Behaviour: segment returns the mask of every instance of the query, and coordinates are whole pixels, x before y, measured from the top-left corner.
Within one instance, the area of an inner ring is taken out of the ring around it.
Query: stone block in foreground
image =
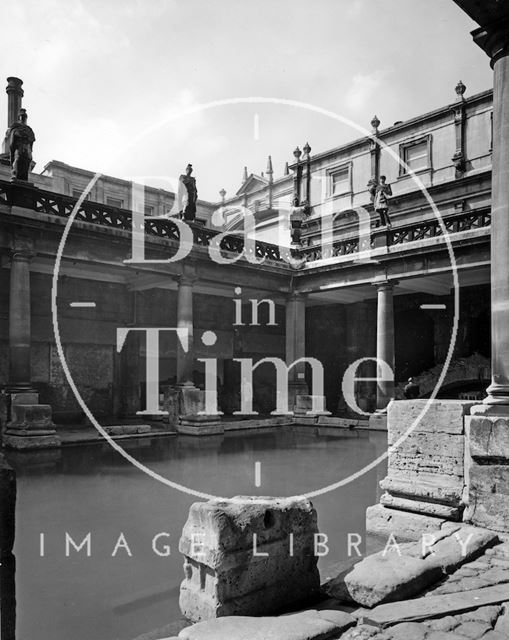
[[[410,598],[479,554],[498,539],[496,533],[470,526],[450,525],[440,531],[430,532],[418,543],[397,544],[396,540],[389,539],[385,549],[362,560],[344,578],[330,581],[324,588],[332,598],[337,594],[345,595],[362,606],[373,607],[379,604]]]
[[[461,522],[464,507],[465,467],[465,422],[474,403],[454,400],[415,400],[393,401],[388,407],[388,444],[393,448],[389,454],[387,476],[380,484],[385,493],[381,500],[382,504],[390,508]]]
[[[320,586],[316,555],[314,549],[317,520],[316,512],[309,500],[302,498],[279,498],[238,496],[227,501],[217,500],[192,505],[179,544],[179,550],[185,556],[184,569],[185,577],[180,588],[180,608],[185,617],[195,622],[225,616],[264,615],[316,596]]]
[[[328,638],[338,638],[341,633],[356,623],[356,619],[347,613],[336,611],[321,611],[311,610],[278,617],[253,617],[239,616],[225,617],[200,623],[184,629],[179,633],[179,638],[187,640],[252,640],[256,639],[271,640],[322,640]]]

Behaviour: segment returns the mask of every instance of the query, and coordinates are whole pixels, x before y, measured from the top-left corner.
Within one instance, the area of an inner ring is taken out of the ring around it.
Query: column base
[[[466,420],[467,444],[471,459],[466,482],[468,493],[467,506],[464,518],[476,525],[489,528],[500,532],[509,533],[509,406],[501,404],[483,404],[473,406]]]
[[[295,396],[295,403],[293,409],[294,417],[306,417],[329,416],[332,414],[325,409],[326,403],[325,396],[316,396],[304,394]],[[321,405],[323,409],[315,411],[313,409],[313,404]]]
[[[61,446],[61,442],[60,438],[55,432],[51,433],[33,431],[28,433],[24,431],[23,435],[18,435],[7,431],[3,438],[3,445],[7,448],[19,450],[25,450],[49,448],[56,448]]]
[[[188,435],[198,436],[219,435],[224,434],[224,427],[219,416],[197,415],[188,415],[186,416],[181,416],[177,429],[178,433]]]
[[[52,417],[52,406],[37,403],[25,404],[20,404],[20,400],[24,402],[28,400],[38,400],[38,393],[11,394],[10,420],[7,424],[2,440],[5,447],[17,449],[27,449],[53,447],[57,447],[61,445],[60,439],[56,432]]]

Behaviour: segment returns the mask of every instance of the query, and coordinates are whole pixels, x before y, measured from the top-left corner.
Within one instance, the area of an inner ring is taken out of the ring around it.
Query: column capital
[[[196,276],[191,275],[187,274],[181,274],[173,277],[173,279],[178,283],[179,287],[180,285],[185,286],[193,286],[196,281],[198,281],[198,277]]]
[[[287,302],[294,301],[304,301],[307,299],[308,295],[307,293],[303,293],[295,291],[291,291],[293,292],[289,292],[286,296],[286,300]]]
[[[497,60],[505,56],[509,55],[509,18],[495,23],[478,28],[472,32],[473,41],[490,57],[492,68]]]
[[[378,291],[389,290],[393,290],[394,286],[395,286],[400,282],[396,280],[392,280],[386,279],[384,280],[376,281],[371,284],[376,287]]]

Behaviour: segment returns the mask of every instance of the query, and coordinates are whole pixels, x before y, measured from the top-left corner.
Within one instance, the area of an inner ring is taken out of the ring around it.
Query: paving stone
[[[459,625],[459,621],[457,617],[453,616],[446,616],[444,617],[430,620],[425,623],[431,630],[442,631],[449,631],[453,629]]]
[[[425,625],[413,622],[408,622],[395,625],[388,630],[394,640],[424,640],[427,629]]]
[[[488,586],[488,582],[486,582],[483,578],[477,577],[468,577],[466,578],[462,578],[456,585],[456,591],[465,591],[479,589]]]
[[[484,570],[489,568],[490,564],[488,561],[481,558],[479,558],[472,562],[464,564],[466,565],[464,566],[477,570]]]
[[[480,578],[490,584],[499,584],[509,582],[509,568],[507,569],[502,568],[493,566],[486,571],[480,574]]]
[[[453,574],[454,576],[469,577],[477,576],[479,573],[479,571],[470,567],[471,566],[462,566]]]
[[[509,560],[509,542],[505,542],[503,543],[498,545],[494,548],[495,554],[495,556],[503,558]]]
[[[452,529],[445,534],[441,531],[436,532],[436,541],[427,551],[428,555],[422,559],[423,544],[418,543],[391,545],[385,550],[367,557],[355,565],[353,569],[343,577],[325,584],[325,590],[329,596],[336,597],[344,596],[344,588],[351,599],[362,606],[371,607],[384,603],[410,598],[438,581],[444,573],[449,573],[456,568],[497,540],[497,534],[471,526],[463,526],[456,530]],[[474,589],[488,586],[478,576],[463,578],[459,581],[443,584],[434,593],[452,593],[465,589]]]
[[[491,566],[496,566],[509,569],[509,558],[494,556],[493,556],[490,561]]]
[[[509,607],[505,604],[503,613],[499,616],[496,622],[494,629],[498,632],[505,634],[509,639]]]
[[[507,640],[508,636],[504,633],[501,633],[497,631],[489,631],[484,635],[482,636],[482,640]]]
[[[379,636],[381,635],[376,627],[369,625],[359,625],[355,627],[350,629],[346,633],[341,636],[341,640],[380,640]]]
[[[501,606],[497,605],[487,605],[489,606],[481,607],[478,609],[460,614],[456,617],[462,622],[470,620],[474,620],[483,621],[489,623],[492,627],[498,617],[501,610]]]
[[[347,613],[341,612],[333,612],[337,614],[335,623],[326,619],[318,611],[306,611],[300,613],[276,617],[227,616],[198,623],[181,631],[178,637],[188,640],[258,640],[312,640],[332,637],[335,633],[339,634],[355,624],[355,619]]]
[[[479,638],[488,631],[492,630],[492,626],[486,622],[478,621],[471,620],[463,623],[456,628],[455,627],[454,633],[462,635],[473,640]]]
[[[466,637],[458,634],[453,631],[433,631],[426,636],[426,640],[465,640]],[[407,640],[411,640],[410,638]]]

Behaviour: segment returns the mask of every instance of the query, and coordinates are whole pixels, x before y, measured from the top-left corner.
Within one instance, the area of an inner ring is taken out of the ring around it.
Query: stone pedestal
[[[295,403],[293,408],[294,416],[299,419],[304,418],[314,418],[318,416],[329,416],[332,414],[325,409],[326,405],[326,401],[325,396],[301,395],[297,395],[295,399]],[[318,407],[318,410],[314,410],[314,406]]]
[[[308,499],[253,497],[239,496],[227,501],[216,500],[192,505],[179,544],[179,550],[185,556],[184,567],[185,578],[181,585],[180,606],[184,616],[195,622],[230,615],[263,615],[277,611],[318,595],[320,583],[314,546],[317,529],[316,512]]]
[[[500,406],[479,405],[472,408],[471,415],[467,420],[468,446],[470,457],[470,464],[467,471],[468,486],[467,508],[464,517],[474,524],[509,534],[509,406],[505,410]]]
[[[224,433],[224,428],[221,421],[221,414],[211,415],[207,415],[203,413],[205,409],[205,391],[192,387],[185,386],[176,388],[176,394],[178,417],[178,421],[176,426],[179,433],[190,435],[215,435]]]
[[[7,425],[3,438],[3,443],[5,447],[17,449],[29,449],[61,446],[61,442],[52,419],[52,410],[50,405],[38,404],[38,393],[20,393],[11,395],[10,410],[10,420]]]
[[[388,445],[396,448],[389,454],[387,477],[380,483],[384,492],[380,500],[382,513],[379,506],[374,512],[368,510],[367,527],[371,533],[387,533],[383,510],[399,516],[391,519],[395,526],[401,526],[403,512],[424,516],[428,528],[427,518],[461,521],[465,505],[465,419],[474,403],[454,400],[434,400],[420,419],[420,415],[425,409],[427,400],[407,400],[390,403],[387,415]],[[400,441],[402,437],[415,422],[415,427],[407,437]],[[405,532],[394,531],[396,536]],[[410,523],[409,528],[415,526]]]

